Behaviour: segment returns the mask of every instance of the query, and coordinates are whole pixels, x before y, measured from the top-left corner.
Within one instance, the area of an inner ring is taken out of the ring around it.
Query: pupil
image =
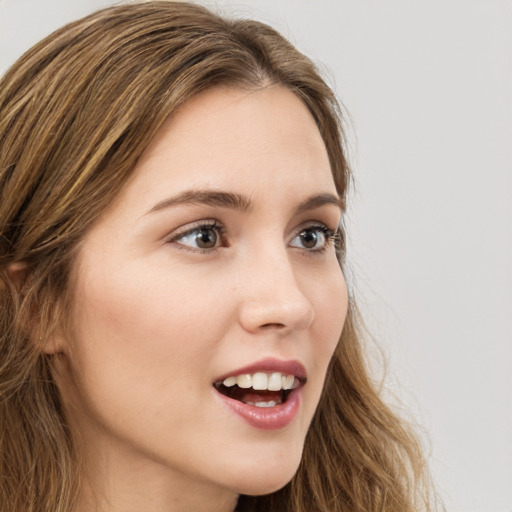
[[[310,230],[305,230],[301,235],[302,240],[305,247],[308,248],[314,248],[316,245],[318,240],[318,236],[314,231]]]
[[[203,248],[212,248],[216,246],[217,240],[217,236],[216,232],[212,229],[200,229],[196,238],[197,243],[198,247]]]

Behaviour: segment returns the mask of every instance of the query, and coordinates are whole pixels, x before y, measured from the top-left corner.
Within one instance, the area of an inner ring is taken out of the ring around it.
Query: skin
[[[314,248],[304,246],[303,230],[320,224],[334,230],[340,221],[341,209],[331,202],[297,213],[297,206],[313,196],[336,193],[325,147],[310,112],[292,92],[277,85],[254,91],[215,89],[198,94],[165,123],[116,200],[85,237],[74,268],[73,333],[56,333],[47,350],[59,353],[57,378],[72,431],[82,444],[85,478],[78,511],[138,512],[234,511],[238,494],[265,494],[279,489],[290,480],[298,467],[306,434],[321,394],[326,370],[342,330],[347,306],[346,285],[331,242],[323,246],[321,232],[314,228],[319,242]],[[297,417],[284,428],[269,431],[254,428],[222,405],[212,385],[217,377],[267,357],[301,361],[308,375]],[[241,195],[250,206],[243,211],[238,206],[168,201],[187,190],[226,192]],[[194,227],[214,218],[223,228],[213,248],[199,249]]]

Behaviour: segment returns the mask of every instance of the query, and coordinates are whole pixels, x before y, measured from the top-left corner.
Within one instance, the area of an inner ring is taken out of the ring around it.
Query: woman
[[[348,297],[342,272],[344,253],[342,219],[349,176],[336,100],[311,63],[271,28],[253,21],[223,19],[196,5],[159,1],[108,8],[62,28],[27,52],[7,73],[0,85],[1,364],[0,509],[12,511],[309,511],[410,511],[428,507],[421,454],[416,441],[382,402],[369,377],[361,350],[354,304]]]

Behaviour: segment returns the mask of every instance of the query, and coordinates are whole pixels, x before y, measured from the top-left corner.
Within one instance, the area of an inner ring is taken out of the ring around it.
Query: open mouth
[[[223,380],[213,384],[218,392],[227,397],[245,404],[263,408],[270,407],[285,403],[288,397],[292,391],[305,383],[306,379],[301,379],[293,375],[289,375],[278,372],[258,372],[253,374],[244,374],[228,377]]]

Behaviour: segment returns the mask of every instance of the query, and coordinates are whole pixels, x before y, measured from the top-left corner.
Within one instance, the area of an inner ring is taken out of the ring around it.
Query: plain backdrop
[[[351,199],[348,223],[350,268],[347,276],[378,344],[385,349],[388,388],[403,402],[404,413],[421,427],[440,494],[450,512],[512,512],[512,24],[512,1],[503,0],[286,0],[206,2],[228,13],[257,18],[273,25],[319,64],[346,108],[352,161],[357,185]],[[63,24],[113,2],[105,0],[0,0],[0,73],[4,71],[28,47]]]

